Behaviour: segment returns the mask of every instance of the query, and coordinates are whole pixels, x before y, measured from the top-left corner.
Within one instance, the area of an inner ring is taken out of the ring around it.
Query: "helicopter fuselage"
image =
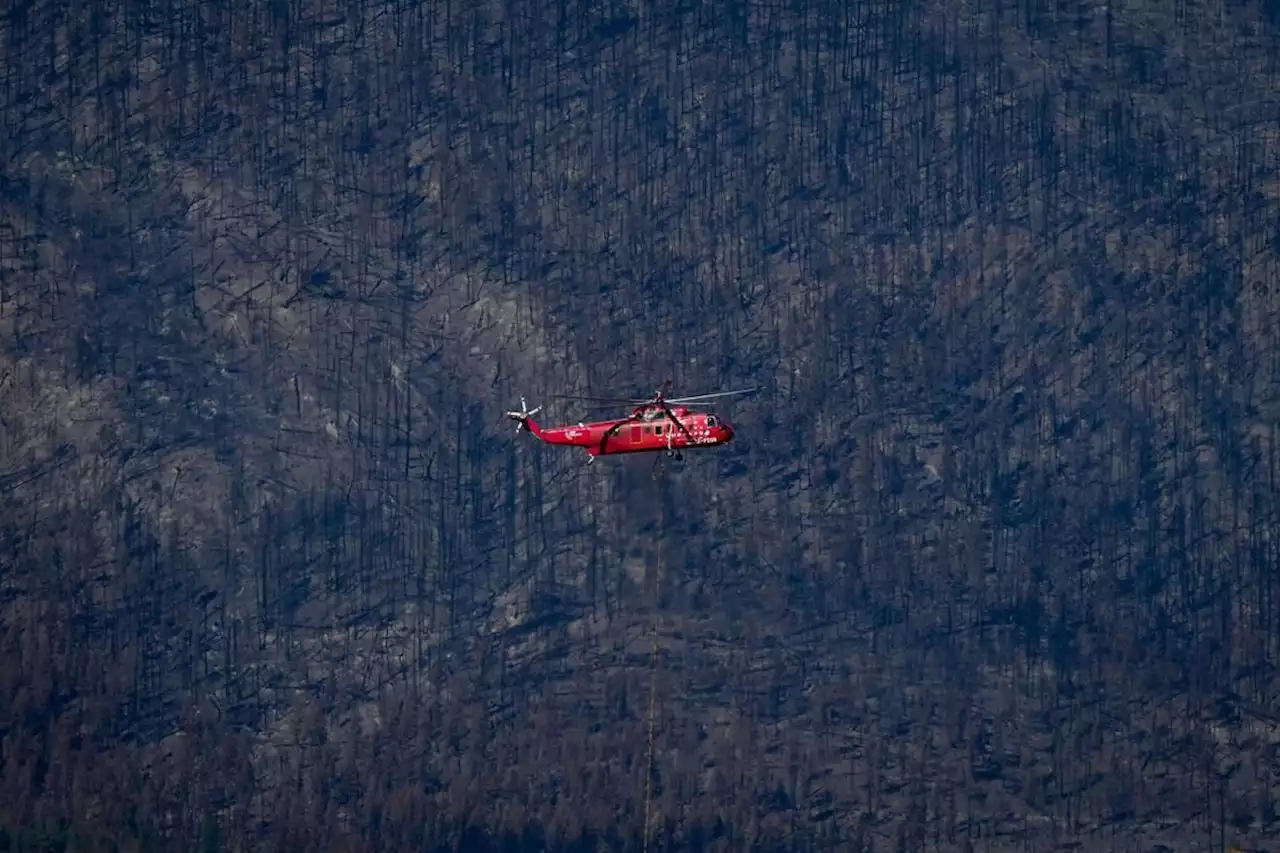
[[[549,444],[583,447],[591,456],[660,451],[677,452],[690,449],[723,445],[734,439],[734,428],[714,413],[692,412],[683,407],[670,409],[678,424],[659,406],[643,406],[634,410],[631,417],[566,425],[540,427],[531,417],[523,419],[522,424],[538,438]]]

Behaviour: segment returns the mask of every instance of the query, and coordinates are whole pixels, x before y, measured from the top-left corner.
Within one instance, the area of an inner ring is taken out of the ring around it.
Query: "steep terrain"
[[[0,797],[1,838],[161,848],[426,849],[507,832],[527,845],[876,850],[1224,849],[1258,847],[1280,835],[1280,605],[1277,425],[1280,420],[1280,38],[1267,4],[825,4],[233,3],[25,3],[1,13],[0,279]],[[552,394],[645,392],[670,376],[684,392],[760,383],[758,397],[724,407],[741,438],[652,482],[646,460],[585,460],[514,436],[499,415],[523,394],[555,419],[581,416]]]

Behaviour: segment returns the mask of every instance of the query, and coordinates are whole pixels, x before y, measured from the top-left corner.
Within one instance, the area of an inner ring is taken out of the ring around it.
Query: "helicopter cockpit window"
[[[714,415],[709,415],[706,419],[706,425],[709,427],[714,427],[716,424],[716,419]]]

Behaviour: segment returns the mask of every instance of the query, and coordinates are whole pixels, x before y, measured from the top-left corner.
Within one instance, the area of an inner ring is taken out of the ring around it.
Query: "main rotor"
[[[716,392],[673,398],[667,396],[673,383],[669,379],[649,397],[612,398],[571,395],[555,395],[559,399],[574,400],[596,404],[596,406],[619,405],[648,408],[659,408],[671,415],[670,406],[675,405],[681,406],[726,397],[755,392],[757,388],[742,389]]]

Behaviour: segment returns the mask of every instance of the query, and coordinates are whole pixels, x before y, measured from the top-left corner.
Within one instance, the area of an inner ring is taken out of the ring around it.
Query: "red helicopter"
[[[679,398],[667,398],[670,381],[650,398],[611,399],[557,395],[561,399],[572,399],[635,407],[628,417],[544,428],[536,423],[532,416],[542,409],[541,405],[529,411],[522,397],[522,411],[508,411],[505,415],[517,422],[516,430],[526,429],[539,439],[549,444],[581,447],[587,451],[589,465],[597,456],[662,451],[680,461],[685,450],[723,445],[734,438],[734,429],[717,414],[692,412],[687,404],[723,397],[754,392],[755,388],[698,395]],[[655,462],[655,469],[661,460],[660,456]]]

